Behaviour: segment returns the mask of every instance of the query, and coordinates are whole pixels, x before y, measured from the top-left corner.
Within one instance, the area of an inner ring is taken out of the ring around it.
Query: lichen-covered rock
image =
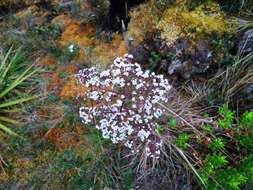
[[[155,27],[157,22],[158,22],[161,12],[157,8],[154,3],[157,0],[151,0],[146,3],[142,4],[135,8],[130,12],[130,18],[131,18],[129,23],[128,26],[127,36],[133,38],[133,45],[135,46],[141,44],[144,40],[147,33],[152,32],[157,27]]]
[[[197,34],[206,33],[210,33],[214,32],[221,33],[228,32],[232,29],[229,27],[228,22],[225,18],[225,16],[220,9],[218,4],[214,3],[207,3],[198,7],[191,11],[185,8],[179,0],[175,5],[167,8],[158,22],[157,27],[161,32],[162,37],[169,45],[175,42],[178,38],[188,36],[188,38]]]
[[[187,1],[183,0],[169,1],[167,3],[161,4],[163,8],[162,9],[156,4],[160,1],[151,0],[133,9],[130,13],[130,23],[129,21],[127,36],[132,37],[134,41],[133,45],[137,46],[138,45],[144,42],[145,39],[148,34],[153,32],[160,33],[162,39],[166,42],[168,46],[176,42],[180,38],[187,38],[191,39],[198,35],[205,34],[210,34],[214,32],[222,35],[227,32],[233,32],[234,28],[229,26],[229,22],[226,18],[224,13],[220,9],[219,5],[216,3],[205,3],[197,7],[193,10],[189,10],[186,5]]]

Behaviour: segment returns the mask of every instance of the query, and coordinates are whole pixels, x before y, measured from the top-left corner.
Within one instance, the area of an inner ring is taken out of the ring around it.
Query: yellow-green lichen
[[[128,30],[127,34],[128,36],[133,38],[134,40],[134,44],[137,44],[142,43],[147,33],[153,31],[155,28],[157,21],[158,23],[159,17],[161,12],[157,8],[155,5],[155,0],[151,0],[146,3],[140,5],[131,11],[130,15],[131,19],[128,26]]]
[[[226,20],[225,15],[220,9],[219,5],[215,3],[206,3],[201,5],[194,10],[190,11],[183,4],[186,2],[182,1],[178,1],[174,5],[166,9],[158,23],[157,28],[161,31],[161,35],[164,40],[169,44],[173,43],[180,37],[188,35],[192,35],[202,33],[210,33],[214,32],[221,33],[230,32],[231,30],[229,26],[229,22]]]
[[[194,36],[201,33],[207,33],[209,34],[213,32],[220,33],[231,32],[231,29],[229,25],[229,21],[226,19],[226,15],[220,10],[220,6],[216,3],[212,2],[207,2],[197,7],[193,10],[189,10],[186,5],[187,5],[187,0],[177,0],[174,4],[170,5],[166,8],[164,10],[158,9],[154,0],[151,0],[143,4],[132,10],[130,14],[131,18],[128,28],[128,36],[131,36],[134,40],[134,45],[139,44],[144,41],[146,35],[151,32],[156,32],[160,30],[162,39],[169,45],[175,42],[179,38],[188,36],[189,37]]]

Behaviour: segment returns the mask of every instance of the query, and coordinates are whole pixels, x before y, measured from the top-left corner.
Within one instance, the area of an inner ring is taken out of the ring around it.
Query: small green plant
[[[213,127],[211,125],[207,124],[205,125],[202,126],[202,127],[204,130],[206,134],[212,134],[213,130]]]
[[[219,114],[222,118],[217,121],[218,126],[224,129],[227,128],[231,127],[234,119],[234,114],[233,112],[229,110],[227,105],[223,105],[223,106],[219,108]]]
[[[241,118],[240,122],[241,126],[245,127],[249,127],[249,128],[253,129],[253,112],[247,112],[249,111],[245,112],[241,117]]]
[[[36,96],[32,95],[25,96],[25,92],[21,88],[25,81],[29,79],[38,72],[41,68],[34,68],[33,65],[26,68],[21,66],[24,62],[22,55],[20,51],[14,53],[11,47],[8,52],[5,54],[0,55],[0,100],[0,130],[1,130],[11,135],[17,135],[9,126],[19,125],[18,121],[10,117],[10,114],[16,114],[21,112],[20,106],[24,103],[36,98]]]
[[[222,138],[214,138],[212,142],[210,143],[208,147],[213,151],[216,151],[224,149],[225,144],[224,143]]]
[[[165,130],[163,126],[161,125],[157,125],[156,129],[155,130],[157,134],[162,134]]]
[[[179,148],[184,148],[182,149],[187,148],[188,144],[187,146],[187,143],[190,138],[190,137],[187,133],[183,133],[181,134],[176,138],[175,143]]]
[[[236,139],[238,144],[238,148],[244,148],[248,151],[253,150],[253,112],[249,112],[247,111],[241,116],[240,121],[238,128],[237,127],[235,131],[236,133]]]
[[[160,55],[155,52],[151,52],[151,57],[149,59],[149,66],[150,70],[154,70],[159,64],[161,62],[161,58]]]
[[[206,160],[208,164],[209,162],[210,166],[211,164],[213,168],[219,168],[228,164],[228,162],[226,158],[226,156],[215,154],[211,155],[208,155]]]
[[[175,119],[169,119],[168,124],[168,126],[172,128],[176,128],[177,126],[177,120]]]

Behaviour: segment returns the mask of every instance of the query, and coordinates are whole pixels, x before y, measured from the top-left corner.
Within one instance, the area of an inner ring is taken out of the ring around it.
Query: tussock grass
[[[239,55],[236,60],[234,64],[228,67],[222,72],[213,77],[209,82],[209,88],[214,89],[214,88],[218,91],[219,95],[219,96],[223,97],[225,101],[231,103],[231,101],[233,97],[239,91],[246,86],[253,83],[253,67],[252,63],[253,59],[253,55],[252,53],[243,57]]]

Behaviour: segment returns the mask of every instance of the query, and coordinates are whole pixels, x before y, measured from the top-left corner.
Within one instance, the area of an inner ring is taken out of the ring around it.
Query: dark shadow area
[[[127,28],[127,25],[130,19],[128,16],[129,10],[135,6],[139,5],[141,3],[146,1],[144,0],[110,0],[110,7],[108,16],[104,25],[104,28],[115,31],[121,30],[122,26],[122,20],[123,20]]]

